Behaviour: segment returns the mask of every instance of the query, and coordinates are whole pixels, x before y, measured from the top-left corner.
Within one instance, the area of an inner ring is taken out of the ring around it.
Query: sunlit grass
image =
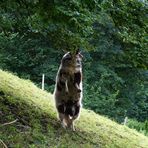
[[[38,147],[40,148],[44,147],[63,148],[100,148],[98,147],[107,148],[117,148],[115,147],[124,148],[148,148],[148,138],[134,130],[130,129],[126,126],[120,125],[102,116],[96,114],[92,111],[87,110],[83,109],[81,113],[80,119],[75,124],[76,128],[76,132],[71,131],[62,129],[58,120],[57,119],[53,96],[49,93],[38,88],[31,82],[28,80],[23,80],[7,72],[0,71],[0,139],[9,147],[29,147],[34,148]],[[13,124],[2,126],[3,123],[9,122],[14,120],[17,119],[19,120]],[[0,147],[2,144],[0,141]]]

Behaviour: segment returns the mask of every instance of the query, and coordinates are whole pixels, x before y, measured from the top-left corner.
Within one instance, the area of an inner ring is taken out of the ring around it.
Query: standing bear
[[[55,102],[58,113],[58,115],[63,127],[66,128],[66,127],[70,128],[74,131],[75,130],[74,125],[74,120],[78,118],[80,114],[80,112],[82,105],[82,64],[81,62],[83,57],[79,51],[79,50],[74,53],[68,52],[63,56],[56,78],[56,82],[54,94]]]

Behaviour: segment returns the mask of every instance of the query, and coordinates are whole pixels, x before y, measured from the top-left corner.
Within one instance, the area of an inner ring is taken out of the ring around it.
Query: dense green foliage
[[[12,1],[8,0],[2,0],[0,4],[0,11],[2,15],[0,17],[0,68],[9,70],[18,74],[19,76],[33,80],[36,84],[40,86],[41,80],[41,74],[45,74],[46,89],[53,92],[55,77],[61,58],[64,53],[63,50],[73,50],[80,48],[84,56],[83,68],[84,72],[84,99],[83,101],[84,107],[92,109],[96,112],[110,117],[120,122],[123,122],[125,116],[136,119],[139,121],[143,122],[147,120],[148,110],[148,55],[148,44],[146,35],[148,30],[147,23],[147,13],[148,5],[146,1],[134,0],[122,0],[118,1],[108,0],[94,0],[90,1],[86,0],[82,1],[78,0],[67,1],[53,0],[42,0],[44,1],[34,0],[30,1],[26,0],[16,0]]]
[[[147,137],[148,135],[148,121],[142,122],[138,122],[137,120],[133,120],[129,119],[127,123],[127,126],[131,128],[135,129],[140,132],[146,135]]]

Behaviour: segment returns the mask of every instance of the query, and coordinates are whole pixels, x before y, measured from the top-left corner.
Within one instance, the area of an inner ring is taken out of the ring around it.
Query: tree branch
[[[4,148],[8,148],[6,144],[0,139],[0,142],[3,144]]]
[[[15,120],[7,123],[2,124],[1,126],[9,125],[14,123],[18,121],[18,119]]]

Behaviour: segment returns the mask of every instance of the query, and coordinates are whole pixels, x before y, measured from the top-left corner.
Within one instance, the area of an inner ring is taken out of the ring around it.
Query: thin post
[[[125,117],[124,122],[123,124],[126,125],[128,121],[128,117]]]
[[[42,90],[44,90],[44,81],[45,77],[43,73],[42,78]]]

